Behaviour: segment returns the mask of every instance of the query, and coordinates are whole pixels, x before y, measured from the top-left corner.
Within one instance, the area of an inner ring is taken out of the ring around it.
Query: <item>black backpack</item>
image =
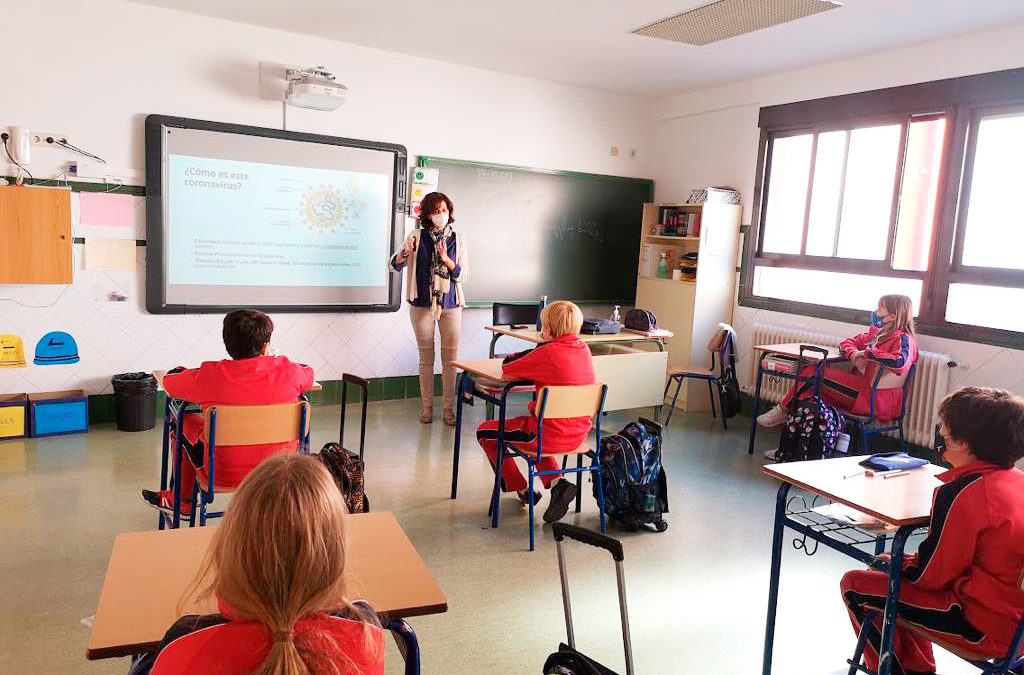
[[[741,406],[740,389],[733,368],[726,368],[723,376],[719,382],[719,397],[722,409],[722,413],[725,418],[731,418],[737,415],[740,411]]]
[[[661,425],[641,417],[637,422],[628,423],[620,433],[602,437],[599,457],[604,493],[605,514],[634,532],[643,525],[653,524],[658,532],[663,532],[668,526],[662,515],[668,511],[666,476],[661,461]],[[595,480],[594,489],[597,498],[597,484]]]
[[[791,402],[783,429],[775,461],[785,462],[824,459],[831,458],[835,452],[837,440],[842,428],[842,417],[834,407],[827,404],[818,396],[800,400],[797,396]]]
[[[331,474],[343,497],[350,513],[364,513],[369,512],[369,501],[364,492],[364,464],[357,454],[344,449],[337,443],[331,442],[324,445],[319,454],[315,456],[321,461]]]

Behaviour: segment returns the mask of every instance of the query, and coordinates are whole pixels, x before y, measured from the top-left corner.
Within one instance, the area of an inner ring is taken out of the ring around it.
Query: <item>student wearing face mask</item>
[[[419,373],[422,407],[421,422],[428,425],[433,419],[434,369],[435,350],[434,345],[435,323],[440,331],[444,417],[445,425],[454,426],[455,369],[451,364],[456,360],[462,319],[462,309],[466,303],[462,285],[466,278],[469,258],[467,245],[463,236],[452,228],[454,221],[454,205],[444,193],[434,192],[425,196],[421,203],[419,227],[407,237],[402,248],[391,257],[390,265],[395,271],[406,268],[406,291],[410,309],[410,316],[419,351]]]
[[[911,299],[904,295],[885,295],[879,299],[877,308],[871,315],[871,324],[868,331],[843,341],[840,345],[840,349],[847,362],[825,367],[820,395],[824,401],[852,414],[865,416],[869,414],[871,389],[880,368],[897,376],[903,376],[917,360],[918,350],[916,343]],[[902,386],[886,387],[880,382],[875,403],[875,417],[880,420],[892,420],[899,416],[902,404]],[[785,423],[788,403],[796,396],[809,397],[814,393],[810,388],[805,388],[798,382],[780,404],[757,418],[758,424],[765,427],[775,427]],[[805,369],[802,375],[809,377],[815,372],[813,366]]]

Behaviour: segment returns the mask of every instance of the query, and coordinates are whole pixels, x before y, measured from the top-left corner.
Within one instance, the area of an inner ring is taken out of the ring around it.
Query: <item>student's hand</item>
[[[415,252],[415,244],[414,239],[410,238],[406,241],[403,255],[405,259],[407,259],[413,256]]]
[[[863,351],[858,351],[851,355],[851,360],[855,369],[861,372],[865,372],[868,362],[867,354]]]

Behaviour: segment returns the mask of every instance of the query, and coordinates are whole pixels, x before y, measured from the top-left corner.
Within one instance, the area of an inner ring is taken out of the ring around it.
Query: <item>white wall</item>
[[[749,223],[759,137],[757,125],[759,107],[1024,66],[1024,24],[1003,29],[830,63],[660,100],[656,106],[655,143],[660,150],[655,171],[656,197],[659,201],[677,201],[692,188],[710,185],[730,185],[742,191],[745,210],[743,223]],[[1024,351],[924,336],[919,341],[922,349],[947,353],[962,365],[951,374],[951,387],[970,385],[1002,386],[1024,394]],[[739,333],[739,376],[744,383],[749,373],[751,325],[756,322],[798,326],[824,333],[848,335],[863,331],[863,327],[797,315],[735,306],[733,322]]]
[[[104,157],[113,168],[134,171],[142,184],[144,115],[156,113],[270,127],[281,125],[281,104],[258,99],[257,64],[261,60],[308,65],[325,64],[351,89],[350,101],[336,113],[289,110],[289,129],[399,143],[408,147],[411,161],[418,154],[586,172],[651,177],[650,101],[573,87],[112,0],[42,0],[5,6],[5,25],[22,27],[5,31],[4,47],[15,63],[6,69],[0,91],[0,126],[17,125],[69,135],[72,143]],[[58,286],[0,286],[0,298],[16,299],[31,308],[0,300],[0,333],[22,334],[28,351],[49,330],[67,330],[78,339],[82,362],[74,365],[0,370],[0,392],[24,392],[83,387],[93,394],[108,391],[112,373],[196,364],[202,359],[225,358],[220,339],[220,316],[154,316],[144,313],[140,276],[112,281],[137,287],[129,304],[94,303],[92,290],[102,273],[81,271],[81,247],[76,245],[76,282],[68,291]],[[417,357],[405,309],[391,314],[275,315],[274,345],[294,359],[312,364],[321,380],[337,379],[344,370],[368,377],[415,374]],[[482,329],[490,310],[466,312],[462,356],[486,355],[487,337]],[[37,177],[50,177],[73,156],[47,147],[34,152],[31,169]],[[638,159],[610,156],[611,145],[639,149]]]

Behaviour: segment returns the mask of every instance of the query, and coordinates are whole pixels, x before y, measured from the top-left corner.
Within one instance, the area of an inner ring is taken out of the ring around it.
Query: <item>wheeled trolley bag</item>
[[[623,549],[620,541],[597,532],[557,521],[552,527],[556,544],[567,632],[568,644],[560,644],[558,651],[550,655],[545,662],[543,671],[544,675],[617,675],[613,671],[576,650],[565,559],[563,549],[563,539],[568,538],[605,549],[610,552],[615,561],[619,603],[626,667],[626,675],[633,675],[633,665],[625,590],[625,583],[623,565]]]

